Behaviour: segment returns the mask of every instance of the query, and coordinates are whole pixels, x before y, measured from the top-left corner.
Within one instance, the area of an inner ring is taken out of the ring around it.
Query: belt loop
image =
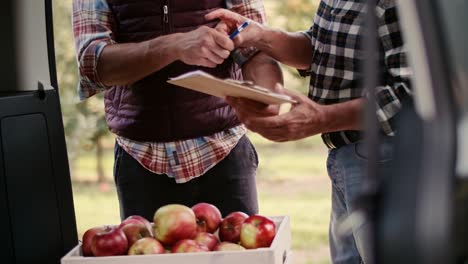
[[[353,143],[351,139],[349,139],[346,133],[346,131],[341,131],[340,134],[342,138],[346,144],[350,144]]]
[[[336,147],[331,140],[330,135],[329,133],[322,134],[323,138],[322,136],[324,142],[330,150],[331,149],[336,149]]]

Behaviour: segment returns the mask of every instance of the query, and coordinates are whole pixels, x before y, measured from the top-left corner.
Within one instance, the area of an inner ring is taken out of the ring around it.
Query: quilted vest
[[[187,65],[179,61],[175,62],[137,82],[127,87],[115,87],[105,91],[105,109],[107,123],[111,131],[120,136],[139,141],[163,142],[174,141],[210,135],[238,125],[239,122],[232,108],[222,99],[169,84],[165,81],[181,74],[196,70],[202,70],[221,78],[241,79],[240,68],[229,59],[215,69]],[[171,33],[191,31],[203,25],[214,27],[217,23],[205,21],[204,15],[215,9],[225,7],[225,1],[221,0],[107,0],[113,13],[116,24],[115,38],[118,43],[140,42]]]

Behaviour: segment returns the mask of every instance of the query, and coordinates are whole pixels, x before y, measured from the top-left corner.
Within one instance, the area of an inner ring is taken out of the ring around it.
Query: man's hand
[[[229,104],[234,108],[240,120],[245,123],[248,119],[256,117],[264,117],[275,116],[279,114],[279,105],[268,105],[252,100],[240,98],[230,97],[225,98]],[[279,93],[283,90],[281,84],[276,84],[276,87],[272,90]]]
[[[190,32],[179,34],[179,36],[174,43],[176,50],[177,58],[188,65],[194,65],[213,68],[223,63],[225,59],[229,57],[230,53],[234,48],[234,43],[230,40],[228,35],[222,33],[212,28],[204,26]]]
[[[243,16],[237,13],[224,9],[218,9],[210,13],[205,16],[205,19],[209,20],[220,19],[221,21],[216,27],[217,30],[227,35],[231,34],[235,30],[246,21],[249,21],[249,26],[244,29],[234,40],[236,47],[249,47],[256,46],[256,43],[260,41],[261,34],[263,31],[263,27],[262,25]]]
[[[235,46],[243,48],[254,47],[280,62],[299,69],[309,69],[312,62],[312,55],[314,48],[309,38],[300,32],[294,32],[292,33],[274,29],[251,20],[236,13],[225,9],[218,9],[204,16],[208,20],[220,19],[221,21],[216,29],[227,34],[231,33],[246,21],[250,23],[234,40]]]
[[[290,96],[298,102],[293,104],[291,110],[284,114],[279,115],[276,107],[272,106],[268,106],[247,99],[231,98],[227,99],[229,103],[235,110],[240,120],[252,131],[260,134],[271,141],[282,142],[298,140],[324,132],[327,128],[325,126],[325,106],[320,105],[312,101],[306,96],[285,89],[281,89],[282,93]]]

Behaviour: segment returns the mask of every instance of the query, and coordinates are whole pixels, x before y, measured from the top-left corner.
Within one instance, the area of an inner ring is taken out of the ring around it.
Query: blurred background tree
[[[312,23],[316,10],[318,1],[310,0],[299,0],[277,1],[265,1],[267,11],[275,11],[273,12],[269,12],[269,24],[274,27],[283,29],[292,32],[303,31],[308,30]],[[302,91],[303,93],[307,93],[308,84],[309,78],[304,78],[299,75],[296,69],[283,65],[283,69],[286,76],[286,86],[297,91]]]
[[[75,49],[74,50],[73,35],[71,21],[71,12],[72,0],[53,0],[54,16],[54,28],[56,51],[56,60],[58,72],[58,77],[66,138],[72,174],[75,177],[76,168],[76,163],[80,153],[94,151],[96,164],[96,181],[101,182],[105,182],[105,175],[103,162],[104,148],[104,140],[110,136],[104,117],[102,93],[86,101],[80,102],[77,94],[78,74]]]
[[[313,18],[316,12],[317,6],[317,1],[311,0],[289,0],[287,1],[270,1],[276,4],[275,13],[277,14],[272,22],[273,27],[284,29],[291,32],[304,31],[309,29],[313,22]],[[290,80],[294,80],[293,83],[299,87],[294,87],[296,90],[307,91],[309,78],[304,78],[299,75],[296,69],[284,66],[284,69],[294,77],[287,79]]]
[[[265,1],[268,2],[274,2],[277,16],[276,15],[273,23],[280,23],[275,25],[275,27],[277,26],[288,31],[300,31],[307,30],[312,24],[314,18],[318,3],[318,1],[310,0],[289,0],[287,1]]]

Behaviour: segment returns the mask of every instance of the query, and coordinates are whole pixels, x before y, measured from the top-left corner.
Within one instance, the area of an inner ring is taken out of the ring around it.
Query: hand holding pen
[[[258,23],[231,11],[224,9],[218,9],[206,15],[204,19],[211,20],[219,19],[222,21],[218,24],[217,29],[229,35],[234,42],[237,47],[250,47],[255,46],[256,42],[260,40],[262,29],[262,25]]]
[[[230,37],[231,40],[235,39],[240,33],[241,32],[250,24],[249,21],[245,21],[245,22],[231,33],[229,37]]]

